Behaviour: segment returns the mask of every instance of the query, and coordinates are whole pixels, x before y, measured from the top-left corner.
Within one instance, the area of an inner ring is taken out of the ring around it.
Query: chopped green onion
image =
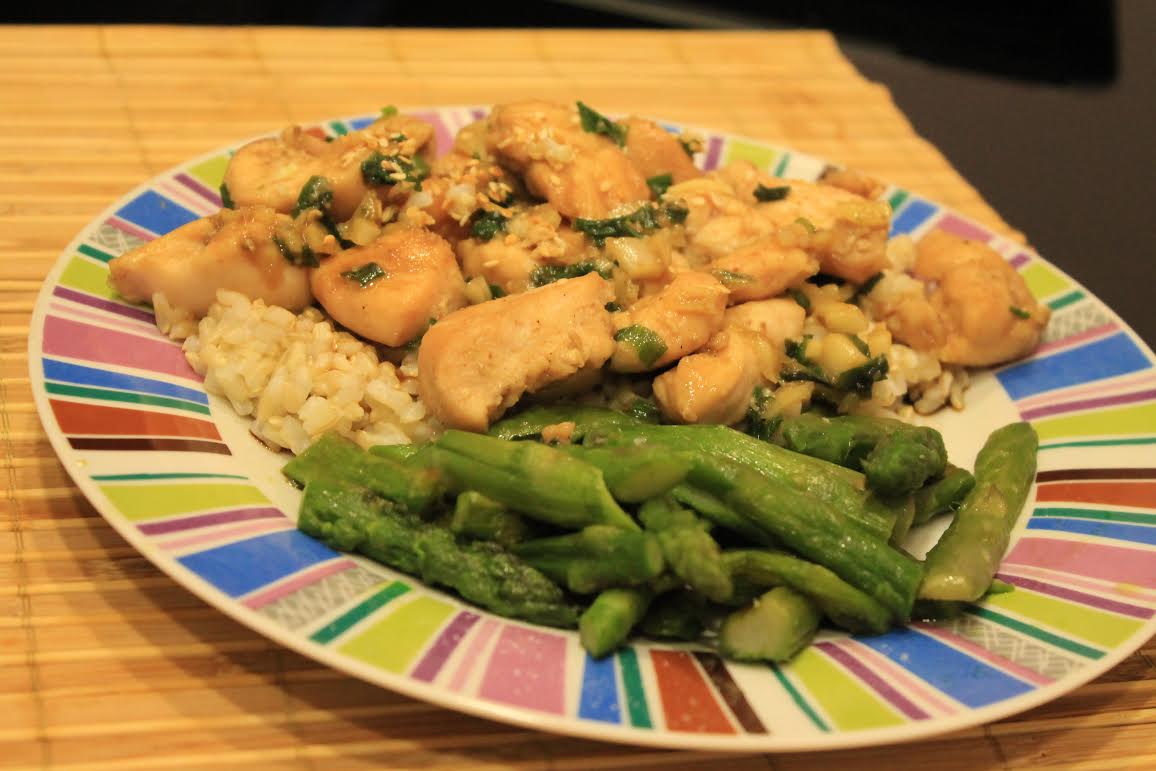
[[[679,142],[687,156],[693,159],[696,152],[696,147],[692,142],[680,137]]]
[[[804,310],[809,312],[811,308],[811,303],[809,299],[803,291],[797,288],[791,288],[787,290],[787,292],[797,304],[803,308]]]
[[[885,356],[877,356],[862,365],[847,370],[840,374],[836,380],[835,387],[840,390],[853,392],[863,397],[870,396],[873,384],[885,378],[889,370],[889,365]]]
[[[291,264],[304,267],[318,267],[320,263],[316,255],[308,245],[303,243],[300,252],[295,252],[280,237],[275,235],[272,240],[278,248],[285,260]]]
[[[605,304],[604,309],[609,312],[619,312],[623,309],[620,304],[614,301],[612,301]]]
[[[778,201],[786,198],[790,192],[790,186],[783,186],[769,187],[759,183],[754,191],[755,198],[760,202],[769,202]]]
[[[1031,318],[1031,313],[1024,309],[1014,306],[1010,306],[1010,310],[1012,314],[1021,319],[1027,319]]]
[[[810,233],[814,233],[818,231],[811,221],[805,217],[798,217],[794,222],[801,225]]]
[[[302,187],[298,197],[296,206],[292,213],[294,217],[309,209],[317,208],[323,213],[328,213],[333,201],[333,193],[330,181],[325,176],[315,175],[308,179]]]
[[[561,280],[579,277],[595,271],[605,279],[611,278],[611,265],[603,261],[583,261],[568,265],[545,265],[534,268],[530,275],[530,282],[533,287],[540,287]]]
[[[235,203],[226,184],[222,182],[219,189],[223,208],[230,209],[235,209],[236,207]]]
[[[852,300],[869,295],[884,276],[883,272],[881,271],[871,276],[858,287],[853,296]]]
[[[400,154],[390,155],[374,152],[361,163],[362,180],[369,186],[392,186],[404,181],[412,184],[416,191],[421,191],[421,182],[429,175],[429,165],[419,156],[408,157]],[[391,166],[388,170],[385,165]],[[400,180],[397,175],[401,175]]]
[[[601,134],[610,138],[620,147],[624,147],[627,130],[625,126],[614,122],[578,100],[577,105],[582,129],[589,133]]]
[[[496,211],[479,211],[474,219],[471,229],[472,235],[482,241],[489,241],[499,233],[505,231],[508,218]]]
[[[359,284],[362,288],[366,288],[385,276],[386,272],[375,262],[370,262],[352,270],[341,272],[342,277]]]
[[[643,365],[648,367],[654,364],[667,350],[667,346],[660,336],[652,330],[642,325],[631,325],[618,331],[613,338],[617,341],[627,343],[634,348],[639,359]]]
[[[488,286],[492,299],[497,299],[506,296],[506,292],[501,286],[494,284],[490,283]]]
[[[848,336],[856,348],[865,356],[870,356],[870,349],[866,342],[862,340],[857,334],[852,334]]]
[[[726,286],[739,286],[749,284],[753,282],[754,278],[747,274],[740,273],[719,269],[711,271],[711,274]]]
[[[651,204],[645,204],[630,214],[604,219],[576,218],[573,222],[573,228],[589,236],[598,247],[603,246],[606,238],[621,237],[639,238],[669,223],[678,224],[685,221],[688,211],[685,207],[675,204],[667,204],[661,207]]]
[[[647,179],[646,183],[652,192],[656,199],[660,199],[673,183],[673,177],[670,172],[653,176]]]
[[[386,105],[381,108],[380,113],[380,118],[390,118],[398,115],[399,111],[397,107],[393,105]]]

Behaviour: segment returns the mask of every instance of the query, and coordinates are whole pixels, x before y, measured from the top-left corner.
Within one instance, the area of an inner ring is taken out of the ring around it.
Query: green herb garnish
[[[680,137],[679,142],[687,156],[693,159],[696,153],[695,144]]]
[[[878,272],[870,277],[857,288],[851,300],[853,301],[861,297],[869,295],[884,276],[883,272]]]
[[[614,301],[612,301],[605,304],[604,309],[609,312],[619,312],[623,309],[620,304]]]
[[[236,205],[226,184],[222,182],[219,188],[220,196],[222,203],[222,207],[228,209],[236,209]]]
[[[281,253],[284,259],[291,264],[304,267],[318,267],[320,263],[318,258],[308,244],[303,243],[299,252],[294,252],[286,242],[278,236],[274,235],[272,240]]]
[[[771,441],[783,421],[783,414],[767,415],[775,400],[774,393],[768,388],[764,386],[756,386],[752,393],[751,400],[748,406],[745,433],[765,441]]]
[[[500,233],[505,231],[508,218],[496,211],[479,211],[474,218],[471,228],[472,235],[482,241],[489,241]]]
[[[501,286],[490,283],[486,286],[488,286],[492,299],[497,299],[506,296],[505,290]]]
[[[834,384],[838,390],[853,392],[863,397],[870,396],[873,384],[878,381],[882,380],[887,376],[889,369],[888,360],[883,356],[877,356],[862,365],[847,370],[840,374]]]
[[[375,262],[370,262],[352,270],[341,272],[342,277],[359,284],[362,288],[366,288],[385,276],[386,272]]]
[[[620,330],[615,334],[614,340],[628,344],[634,348],[639,359],[644,366],[651,367],[667,350],[667,346],[661,337],[655,332],[647,327],[640,325],[631,325]]]
[[[754,277],[746,274],[720,269],[711,271],[711,274],[726,286],[739,286],[749,284],[754,281]]]
[[[296,206],[292,214],[296,217],[308,209],[318,209],[324,214],[328,213],[331,207],[333,199],[333,193],[330,181],[325,176],[315,175],[307,180],[300,190]]]
[[[533,287],[540,287],[561,280],[579,277],[595,271],[605,279],[610,279],[612,266],[608,263],[603,261],[583,261],[567,265],[545,265],[534,268],[530,275],[530,282]]]
[[[391,186],[404,182],[411,183],[416,191],[421,191],[421,182],[429,175],[429,166],[420,156],[386,155],[375,151],[361,163],[362,178],[368,186]]]
[[[801,225],[810,233],[814,233],[818,231],[811,221],[805,217],[798,217],[794,222]]]
[[[1021,319],[1027,319],[1031,318],[1031,313],[1024,309],[1014,306],[1009,307],[1011,313],[1015,316]]]
[[[809,312],[811,308],[811,303],[809,299],[803,291],[797,288],[791,288],[786,291],[798,305],[802,307],[805,311]]]
[[[627,130],[625,126],[614,122],[578,100],[577,105],[582,129],[589,133],[601,134],[610,138],[620,147],[624,147]]]
[[[393,105],[386,105],[381,108],[380,113],[380,118],[388,118],[397,116],[399,112],[398,108]]]
[[[855,347],[865,356],[870,356],[870,350],[868,344],[857,335],[855,334],[848,335],[848,336]]]
[[[790,192],[790,186],[783,186],[769,187],[759,183],[754,190],[754,196],[760,202],[769,202],[782,200],[788,196]]]
[[[656,199],[660,199],[673,183],[673,178],[670,172],[653,176],[647,179],[646,183],[652,192]]]
[[[667,204],[661,207],[651,204],[645,204],[630,214],[604,219],[576,218],[573,223],[575,229],[586,234],[600,247],[604,245],[606,238],[619,237],[641,238],[666,224],[678,224],[685,221],[688,211],[685,207],[675,204]]]

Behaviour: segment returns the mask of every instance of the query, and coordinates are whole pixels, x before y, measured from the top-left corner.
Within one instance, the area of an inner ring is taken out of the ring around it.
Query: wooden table
[[[915,134],[882,86],[864,81],[824,33],[350,30],[118,27],[0,27],[0,398],[5,496],[0,504],[0,767],[64,769],[426,767],[479,768],[698,768],[715,755],[639,749],[545,735],[453,713],[364,684],[282,649],[208,607],[136,554],[93,510],[58,463],[32,406],[26,348],[29,318],[41,280],[73,234],[107,205],[146,177],[207,150],[283,125],[369,111],[381,105],[488,104],[525,96],[586,101],[608,112],[637,112],[748,135],[852,165],[956,208],[1006,233],[1012,232],[938,152]],[[1154,640],[1108,674],[1051,704],[1012,719],[917,744],[824,754],[728,757],[726,768],[1018,768],[1047,766],[1087,769],[1156,767],[1156,649]]]

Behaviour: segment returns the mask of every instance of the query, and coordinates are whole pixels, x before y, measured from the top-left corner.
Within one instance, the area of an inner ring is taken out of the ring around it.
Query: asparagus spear
[[[501,615],[554,626],[571,627],[577,622],[577,609],[567,601],[562,590],[541,573],[495,544],[480,542],[460,545],[449,531],[431,524],[379,498],[368,489],[337,480],[320,479],[310,482],[305,489],[298,522],[299,529],[342,551],[357,551],[372,559],[407,573],[421,577],[423,581],[452,588],[467,600]]]
[[[427,445],[409,443],[411,444],[377,445],[369,448],[370,454],[400,463],[404,463],[422,450]]]
[[[548,406],[533,406],[491,425],[488,433],[492,436],[509,440],[534,438],[540,436],[545,427],[565,422],[575,422],[575,428],[571,436],[571,441],[579,441],[590,431],[643,423],[638,418],[610,409],[572,405],[552,405]]]
[[[670,496],[680,503],[689,507],[706,519],[743,537],[754,544],[773,547],[779,544],[775,538],[741,515],[714,496],[702,489],[686,483],[682,483],[671,489]]]
[[[622,644],[645,613],[653,597],[653,593],[645,588],[609,588],[600,593],[579,619],[579,636],[584,649],[596,658],[603,658]]]
[[[732,595],[733,589],[730,575],[723,563],[721,549],[709,533],[707,525],[692,512],[679,507],[671,500],[655,497],[641,507],[639,515],[646,529],[655,534],[667,565],[673,574],[709,599],[720,602]]]
[[[735,583],[737,596],[741,599],[757,591],[780,585],[788,586],[809,597],[835,625],[856,633],[881,634],[890,627],[890,614],[879,602],[849,584],[828,569],[786,553],[753,549],[749,550],[733,550],[724,553],[723,560]]]
[[[503,505],[475,491],[465,491],[457,496],[449,529],[455,534],[478,540],[488,540],[507,546],[524,539],[527,529],[525,521],[518,515],[510,511]]]
[[[653,600],[638,627],[640,632],[652,637],[690,641],[698,640],[705,630],[704,617],[706,611],[702,596],[695,592],[684,590],[664,593]]]
[[[957,510],[966,496],[975,487],[975,477],[965,469],[948,464],[943,476],[928,483],[915,494],[915,503],[916,509],[913,524],[922,524],[939,514]]]
[[[889,434],[882,438],[863,461],[863,468],[869,487],[886,496],[900,496],[909,494],[919,489],[928,479],[942,474],[946,466],[946,451],[940,433],[928,427],[915,426]]]
[[[779,662],[789,660],[812,640],[819,626],[820,613],[813,603],[801,594],[787,587],[777,587],[760,596],[752,605],[732,613],[723,623],[719,633],[718,643],[720,651],[726,657],[743,661],[756,661],[763,660]]]
[[[684,479],[692,464],[692,460],[652,447],[585,447],[572,445],[565,448],[566,452],[600,469],[607,487],[614,498],[625,503],[638,503],[662,495]]]
[[[1004,426],[991,434],[977,456],[975,467],[975,486],[967,495],[951,524],[926,557],[926,573],[919,595],[922,599],[974,601],[988,590],[1022,509],[1035,476],[1038,438],[1030,423],[1021,422]]]
[[[604,525],[592,525],[577,533],[522,542],[511,547],[515,554],[550,578],[579,594],[592,594],[607,588],[638,586],[657,578],[662,572],[664,565],[661,548],[653,535]]]
[[[283,473],[302,487],[317,479],[336,479],[363,486],[415,513],[425,512],[444,492],[438,473],[431,469],[404,464],[368,453],[349,440],[332,433],[323,436],[284,466]]]
[[[448,430],[438,439],[435,460],[439,469],[462,490],[476,490],[486,496],[528,516],[565,528],[579,528],[594,524],[605,524],[628,530],[639,530],[638,525],[612,498],[597,468],[558,449],[533,442],[514,442],[462,431]]]

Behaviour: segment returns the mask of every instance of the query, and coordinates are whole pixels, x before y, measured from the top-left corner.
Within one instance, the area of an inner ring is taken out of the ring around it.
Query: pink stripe
[[[1031,256],[1025,252],[1021,252],[1011,257],[1008,261],[1017,271],[1030,262]]]
[[[1044,354],[1057,350],[1069,348],[1090,340],[1106,336],[1110,333],[1119,329],[1119,325],[1113,322],[1096,327],[1066,338],[1039,346],[1034,352],[1033,357],[1037,358]]]
[[[167,551],[176,551],[207,543],[220,543],[231,542],[239,537],[258,533],[273,532],[293,529],[292,523],[282,521],[258,521],[230,528],[222,529],[174,540],[158,542],[158,546]]]
[[[111,364],[166,374],[199,382],[203,379],[191,369],[179,345],[166,340],[152,339],[49,315],[45,320],[43,349],[46,354],[68,357],[89,362]]]
[[[953,214],[947,214],[936,224],[937,228],[961,237],[986,243],[991,239],[992,233]]]
[[[1023,537],[1004,560],[1004,564],[1037,566],[1109,581],[1135,584],[1148,588],[1156,588],[1156,552],[1149,550],[1140,550],[1086,541],[1064,540],[1042,537]]]
[[[1053,391],[1046,394],[1025,399],[1016,403],[1020,410],[1031,409],[1040,406],[1047,406],[1061,399],[1069,399],[1102,393],[1110,393],[1118,391],[1124,391],[1137,386],[1156,384],[1156,373],[1147,371],[1138,375],[1134,375],[1070,389]]]
[[[50,305],[50,309],[60,315],[65,315],[87,319],[104,325],[113,326],[139,334],[143,334],[156,339],[167,340],[159,332],[155,326],[136,322],[126,318],[118,318],[109,314],[103,314],[93,313],[53,301]]]
[[[853,648],[858,657],[868,662],[877,670],[886,673],[891,681],[902,687],[925,704],[929,704],[936,712],[947,715],[960,711],[960,707],[953,703],[942,698],[922,681],[871,648],[853,639],[848,639],[847,646]]]
[[[434,127],[436,141],[435,156],[439,157],[449,151],[453,146],[454,142],[454,138],[446,124],[436,112],[424,112],[422,113],[414,113],[413,117],[420,119],[429,123]]]
[[[264,589],[242,601],[247,607],[256,610],[296,591],[303,587],[317,582],[331,575],[345,571],[356,566],[354,561],[343,557],[319,564],[299,573],[293,575],[274,586]]]
[[[973,657],[985,661],[998,669],[1025,681],[1041,686],[1053,683],[1053,679],[1026,668],[1007,659],[1001,657],[963,637],[926,623],[918,622],[913,625],[925,634],[938,639],[969,654]]]
[[[165,194],[168,198],[202,216],[216,213],[219,208],[213,208],[202,197],[191,195],[187,188],[174,181],[162,180],[157,185]]]
[[[487,667],[479,692],[480,697],[516,706],[560,715],[564,713],[566,649],[567,638],[560,635],[508,624],[500,635]]]
[[[480,659],[482,653],[499,627],[499,622],[492,619],[485,619],[478,628],[465,650],[462,659],[449,684],[451,690],[459,692],[465,687],[466,682]]]
[[[1111,406],[1149,401],[1156,399],[1156,388],[1148,390],[1104,396],[1093,398],[1064,401],[1050,405],[1027,410],[1021,410],[1021,419],[1033,421],[1045,417],[1091,409]]]
[[[155,239],[158,235],[150,231],[139,227],[114,215],[107,220],[107,224],[125,233],[136,237],[146,241],[150,241]]]
[[[842,646],[829,642],[817,643],[816,647],[825,653],[905,716],[913,720],[928,719],[930,715],[900,692]]]
[[[1141,602],[1156,606],[1156,594],[1141,589],[1137,587],[1135,591],[1127,592],[1117,589],[1118,584],[1107,584],[1086,580],[1081,577],[1070,574],[1024,565],[1017,565],[1014,570],[1018,574],[1047,581],[1060,581],[1064,584],[1089,590],[1102,594],[1111,595],[1127,602]]]

